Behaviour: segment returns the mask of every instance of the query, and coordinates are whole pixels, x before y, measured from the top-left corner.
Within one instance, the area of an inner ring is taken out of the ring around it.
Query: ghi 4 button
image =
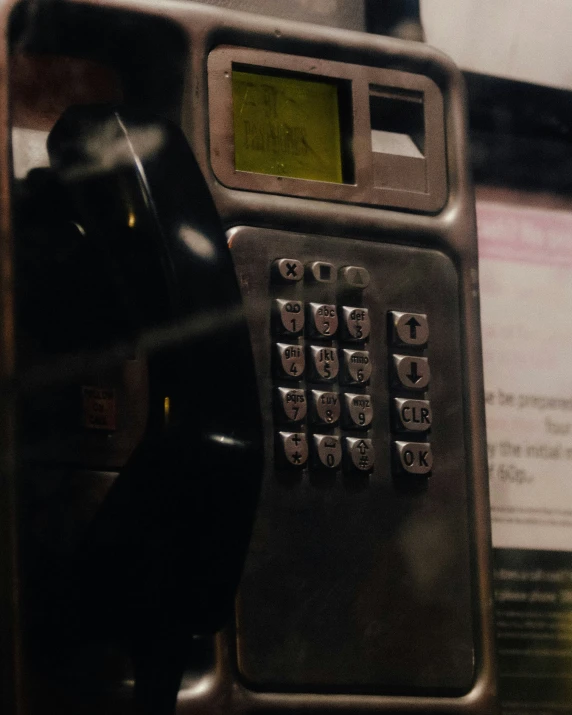
[[[392,311],[388,314],[391,351],[390,359],[391,395],[393,418],[393,443],[394,463],[397,473],[403,475],[429,476],[433,466],[433,456],[429,436],[433,418],[430,401],[427,392],[430,381],[430,372],[429,361],[425,353],[429,337],[429,325],[427,315],[423,313]]]

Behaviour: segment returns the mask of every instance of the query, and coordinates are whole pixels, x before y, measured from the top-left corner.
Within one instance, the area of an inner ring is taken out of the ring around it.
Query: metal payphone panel
[[[267,436],[267,464],[257,519],[237,604],[237,655],[240,677],[254,688],[327,692],[447,694],[468,692],[473,682],[475,650],[472,614],[468,485],[464,428],[458,280],[452,261],[440,251],[241,227],[231,233],[231,249],[251,320]],[[296,374],[276,364],[278,345],[287,345],[304,357],[289,362]],[[402,342],[393,328],[393,311],[409,315]],[[362,338],[352,334],[352,314],[362,317]],[[409,357],[408,368],[397,372],[396,355]],[[395,401],[404,398],[414,407],[396,410]],[[330,371],[316,371],[322,352]],[[276,266],[282,258],[287,265],[284,278]],[[287,311],[286,328],[276,311]],[[297,413],[288,408],[288,398],[300,408]],[[304,316],[303,339],[298,329]],[[331,415],[321,406],[330,404]]]

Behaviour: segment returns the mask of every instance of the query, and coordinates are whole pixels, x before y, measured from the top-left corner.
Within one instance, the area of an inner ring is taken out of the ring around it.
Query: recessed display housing
[[[399,208],[423,212],[437,212],[443,208],[448,195],[445,148],[443,98],[435,82],[428,77],[406,72],[222,45],[211,52],[208,59],[208,70],[211,164],[218,181],[229,187],[260,192]]]

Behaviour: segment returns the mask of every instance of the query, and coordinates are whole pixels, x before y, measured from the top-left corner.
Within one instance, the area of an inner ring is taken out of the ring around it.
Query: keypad
[[[373,430],[376,412],[372,395],[377,394],[370,384],[376,367],[373,363],[369,340],[380,341],[384,339],[384,330],[374,330],[373,334],[366,289],[370,281],[369,272],[362,266],[336,266],[328,261],[316,260],[305,263],[298,258],[277,258],[272,265],[271,280],[273,287],[271,319],[274,344],[274,402],[276,433],[276,464],[287,469],[300,468],[333,473],[341,471],[348,475],[368,475],[376,469],[376,448]],[[387,313],[388,365],[382,367],[381,379],[387,379],[390,403],[383,410],[389,413],[389,435],[383,430],[383,439],[391,441],[392,462],[385,467],[397,478],[429,477],[433,468],[433,453],[430,439],[433,416],[429,392],[431,377],[427,347],[429,339],[429,317],[421,311],[392,310]]]
[[[276,464],[278,468],[290,469],[303,468],[318,472],[369,475],[375,463],[373,438],[370,433],[374,416],[373,400],[366,389],[373,372],[368,343],[371,329],[369,308],[364,302],[364,291],[370,280],[368,271],[362,266],[336,266],[327,261],[315,260],[304,264],[297,258],[277,258],[272,265],[272,331],[274,342],[274,404],[276,431]]]

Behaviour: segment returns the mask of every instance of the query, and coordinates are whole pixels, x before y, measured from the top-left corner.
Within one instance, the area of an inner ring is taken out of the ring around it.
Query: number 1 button
[[[278,333],[293,336],[298,335],[303,330],[304,324],[304,305],[301,301],[277,299],[274,306],[275,323]]]

